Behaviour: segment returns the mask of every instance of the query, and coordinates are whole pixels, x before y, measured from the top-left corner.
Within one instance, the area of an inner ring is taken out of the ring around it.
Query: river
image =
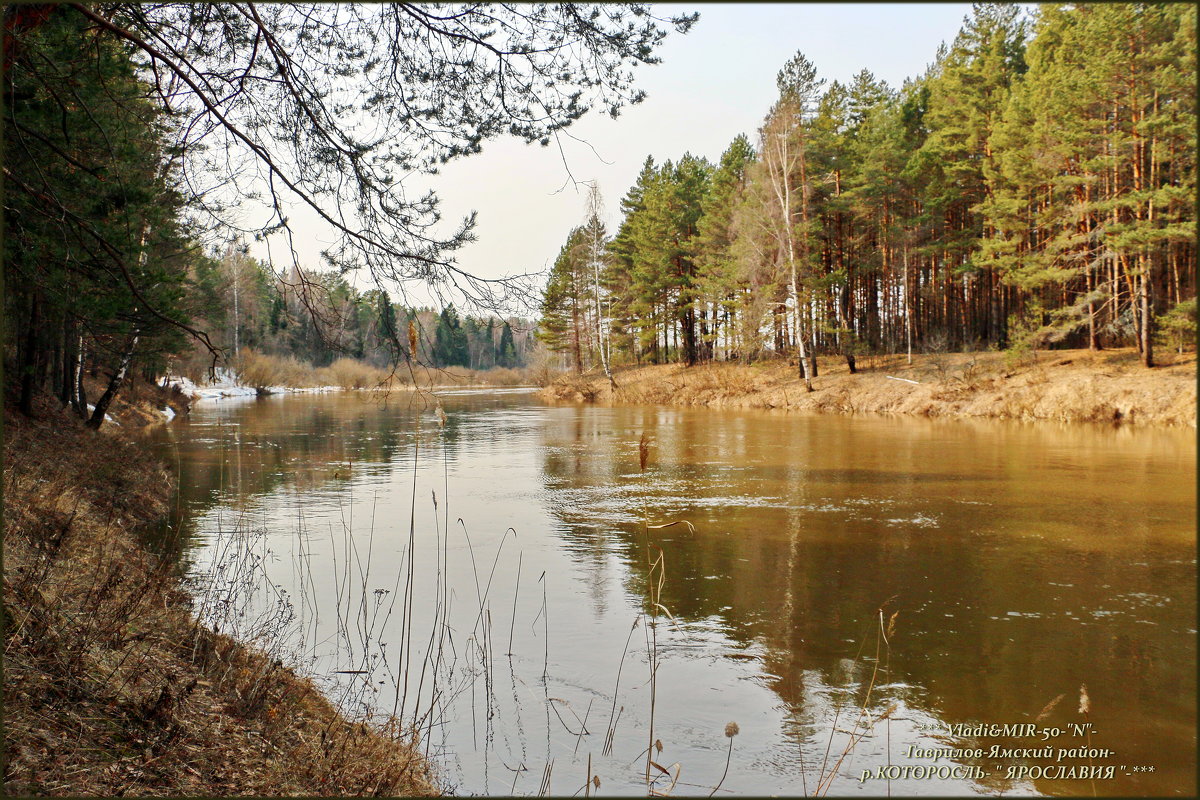
[[[948,794],[1185,795],[1196,794],[1196,445],[1193,431],[645,407],[550,407],[525,390],[441,392],[438,396],[323,395],[206,402],[154,435],[180,477],[180,494],[164,543],[176,550],[209,623],[266,647],[313,678],[348,711],[396,717],[419,729],[418,746],[435,760],[444,782],[460,794],[645,795],[648,788],[677,795],[721,795],[944,795]]]

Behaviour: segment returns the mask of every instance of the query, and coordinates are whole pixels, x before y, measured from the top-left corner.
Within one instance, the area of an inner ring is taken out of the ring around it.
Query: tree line
[[[409,363],[436,367],[461,366],[479,370],[526,367],[535,344],[531,322],[519,317],[462,314],[451,304],[439,311],[426,307],[411,307],[394,302],[387,291],[376,288],[361,291],[335,272],[303,272],[294,266],[288,275],[281,275],[268,264],[248,255],[245,245],[228,244],[221,256],[196,259],[196,278],[211,300],[197,323],[228,353],[237,354],[248,348],[270,355],[290,356],[319,368],[341,357],[351,357],[383,370]],[[167,367],[198,375],[210,361],[203,347],[195,346]]]
[[[632,84],[633,66],[658,63],[655,51],[670,29],[685,34],[697,15],[662,18],[641,4],[606,7],[571,4],[474,4],[454,8],[401,4],[9,4],[0,11],[3,37],[3,285],[5,394],[24,414],[33,414],[36,397],[49,393],[98,428],[110,402],[131,375],[158,376],[182,361],[203,357],[213,366],[248,346],[305,358],[319,365],[337,353],[394,365],[413,358],[427,365],[522,366],[532,343],[524,321],[497,313],[522,286],[516,279],[484,280],[456,266],[452,252],[473,239],[473,218],[442,232],[436,195],[404,193],[404,175],[435,172],[445,162],[472,154],[501,134],[545,144],[594,106],[614,115],[643,96]],[[238,253],[214,251],[214,243],[292,232],[287,206],[304,206],[319,216],[333,237],[319,271],[293,262],[274,271]],[[400,293],[414,283],[482,313],[463,316],[448,302],[440,312],[392,302],[384,286]]]
[[[825,81],[799,52],[777,74],[778,96],[753,140],[739,134],[715,164],[691,154],[659,164],[649,157],[621,202],[622,221],[611,236],[595,210],[567,238],[544,289],[539,336],[578,370],[610,364],[794,356],[804,379],[816,376],[818,353],[844,357],[853,373],[857,354],[970,348],[1111,347],[1135,345],[1148,367],[1159,345],[1190,346],[1195,338],[1196,10],[1189,4],[1042,4],[1030,21],[1016,4],[976,4],[951,46],[942,45],[926,72],[895,90],[864,69],[847,85]]]

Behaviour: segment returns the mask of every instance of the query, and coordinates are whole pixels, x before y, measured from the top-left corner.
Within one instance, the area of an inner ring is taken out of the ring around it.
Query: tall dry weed
[[[280,386],[298,388],[321,385],[317,372],[312,366],[292,357],[276,356],[257,352],[250,348],[243,348],[232,364],[235,373],[242,384],[262,391],[272,387]]]
[[[345,390],[358,390],[380,388],[387,388],[393,382],[390,371],[377,368],[351,358],[340,358],[327,367],[315,372],[320,384],[338,386]]]

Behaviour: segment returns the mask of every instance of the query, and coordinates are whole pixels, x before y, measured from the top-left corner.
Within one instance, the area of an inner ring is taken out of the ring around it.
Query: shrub
[[[348,358],[340,358],[324,369],[319,371],[319,375],[328,378],[324,383],[338,386],[345,390],[353,390],[375,388],[389,383],[390,373],[384,370],[378,369],[356,360]]]
[[[293,357],[282,357],[259,353],[249,348],[243,348],[233,365],[235,373],[242,384],[261,391],[274,386],[303,387],[317,385],[316,374],[313,368]]]

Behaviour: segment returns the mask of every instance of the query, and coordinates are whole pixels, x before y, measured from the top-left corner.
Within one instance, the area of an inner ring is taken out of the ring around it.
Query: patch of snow
[[[168,376],[164,378],[164,388],[170,389],[173,386],[178,387],[181,392],[190,397],[196,393],[198,386],[188,378],[183,376]]]
[[[176,416],[176,412],[169,406],[165,406],[162,410],[167,422],[170,422]]]
[[[218,399],[226,397],[233,397],[256,396],[258,392],[253,388],[238,385],[232,373],[226,370],[217,370],[217,381],[208,384],[200,385],[183,376],[169,376],[164,379],[167,387],[176,386],[184,393],[195,400]]]
[[[230,397],[236,397],[257,396],[257,390],[251,387],[231,385],[217,385],[209,387],[205,387],[200,390],[200,396],[208,398],[220,399]]]
[[[115,420],[112,416],[106,413],[104,419],[105,421],[110,423],[120,428],[120,423]],[[87,406],[89,413],[89,415],[94,412],[95,408],[94,404],[88,404]]]
[[[321,393],[338,392],[342,391],[342,387],[336,386],[319,386],[317,387],[308,387],[298,388],[278,387],[279,392],[306,393]]]
[[[259,392],[256,388],[239,385],[232,372],[223,369],[217,371],[217,381],[210,383],[198,384],[183,376],[167,376],[164,381],[166,387],[176,386],[196,402],[232,398],[256,397]],[[341,387],[333,386],[307,387],[300,388],[281,386],[272,386],[264,389],[265,394],[306,393],[322,393],[342,391]]]

